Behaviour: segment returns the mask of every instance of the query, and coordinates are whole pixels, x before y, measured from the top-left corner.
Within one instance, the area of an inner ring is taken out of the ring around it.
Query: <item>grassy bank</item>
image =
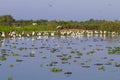
[[[94,30],[100,31],[115,32],[120,32],[120,21],[118,20],[113,21],[107,20],[98,20],[90,19],[86,21],[75,21],[69,20],[71,21],[57,20],[42,20],[44,19],[36,20],[16,20],[10,15],[2,15],[4,16],[0,16],[0,32],[2,31],[7,32],[14,31],[18,32],[27,31],[49,31],[47,30],[51,31],[55,31],[57,26],[62,26],[62,29],[74,29],[89,30],[96,31]]]
[[[13,31],[20,32],[27,31],[25,32],[38,31],[56,31],[56,28],[55,27],[41,26],[30,26],[16,27],[10,27],[4,26],[0,26],[0,32],[9,32]]]
[[[18,32],[27,31],[56,31],[56,27],[58,26],[62,26],[62,29],[74,29],[85,30],[89,30],[96,31],[94,30],[100,31],[115,32],[120,32],[120,21],[116,20],[117,21],[100,20],[96,20],[92,19],[85,21],[66,21],[50,20],[51,21],[45,20],[40,19],[42,20],[16,20],[10,15],[3,15],[5,16],[0,16],[0,32],[7,32],[14,31]]]

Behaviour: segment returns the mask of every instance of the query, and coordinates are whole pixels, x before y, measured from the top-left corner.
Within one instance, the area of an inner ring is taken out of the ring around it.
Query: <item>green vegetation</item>
[[[4,61],[8,59],[4,57],[0,57],[0,61]]]
[[[3,26],[10,26],[10,28],[15,21],[15,19],[12,19],[14,18],[10,15],[2,15],[4,16],[0,16],[0,25]]]
[[[51,71],[54,72],[61,72],[63,70],[59,68],[52,68]]]
[[[57,26],[59,25],[64,27],[62,28],[65,29],[76,29],[89,30],[93,30],[93,33],[96,29],[98,31],[102,30],[100,31],[106,31],[113,32],[111,31],[119,32],[120,30],[120,21],[118,20],[113,21],[101,20],[96,20],[92,19],[85,21],[65,21],[49,20],[51,21],[41,19],[39,20],[16,20],[10,15],[2,15],[4,16],[0,16],[0,31],[8,32],[13,31],[19,32],[26,31],[30,31],[28,32],[33,31],[55,31]]]
[[[14,67],[14,65],[12,64],[8,65],[11,67]]]
[[[24,60],[16,59],[16,62],[22,62]]]
[[[8,80],[13,80],[13,78],[12,77],[8,77]]]
[[[90,50],[92,51],[87,52],[87,55],[90,55],[94,53],[94,50]]]
[[[14,53],[10,55],[14,56],[19,56],[19,54],[17,53]]]
[[[25,48],[22,47],[18,48],[20,51],[25,50],[23,49]]]
[[[112,62],[107,62],[107,65],[112,65]]]
[[[105,71],[105,66],[102,66],[97,69],[99,70]]]
[[[35,55],[35,53],[31,52],[29,53],[30,57],[34,57]]]
[[[82,53],[77,53],[77,57],[78,55],[79,57],[83,55]]]
[[[76,52],[72,50],[70,53],[73,54]]]
[[[108,50],[108,54],[120,54],[120,47],[118,46],[117,46],[113,48],[109,48]]]
[[[72,61],[75,62],[77,62],[77,60]]]

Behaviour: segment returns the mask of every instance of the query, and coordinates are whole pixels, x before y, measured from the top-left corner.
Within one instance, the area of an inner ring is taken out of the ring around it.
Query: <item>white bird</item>
[[[32,36],[36,35],[35,34],[34,30],[32,33]]]
[[[5,33],[3,31],[1,36],[4,37],[5,37]]]

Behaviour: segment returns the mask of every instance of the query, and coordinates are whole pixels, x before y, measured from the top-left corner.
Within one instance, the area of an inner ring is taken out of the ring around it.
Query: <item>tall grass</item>
[[[0,26],[0,31],[6,32],[10,30],[10,27],[4,26]]]
[[[25,31],[29,32],[30,30],[30,32],[33,31],[55,31],[57,29],[55,27],[49,26],[33,26],[29,25],[31,26],[27,26],[17,27],[12,27],[4,26],[0,26],[0,32],[8,32],[13,31],[20,32]]]

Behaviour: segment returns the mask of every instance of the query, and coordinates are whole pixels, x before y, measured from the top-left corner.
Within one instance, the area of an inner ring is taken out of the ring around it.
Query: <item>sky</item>
[[[51,20],[68,20],[81,21],[88,20],[92,18],[92,19],[103,20],[103,19],[108,20],[120,20],[120,9],[119,11],[120,5],[120,0],[0,0],[0,15],[11,15],[17,20],[23,19],[28,20],[38,20],[42,19]]]

